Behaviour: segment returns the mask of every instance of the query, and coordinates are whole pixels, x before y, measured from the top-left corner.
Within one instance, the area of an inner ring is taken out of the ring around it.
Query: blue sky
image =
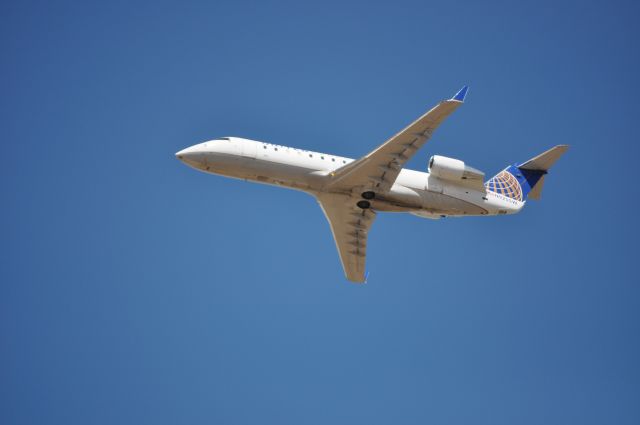
[[[187,423],[360,424],[541,424],[637,424],[640,420],[640,290],[636,273],[638,254],[637,186],[638,8],[634,2],[162,2],[7,2],[0,3],[2,181],[0,295],[0,421],[4,424],[183,424]],[[432,153],[456,157],[490,174],[562,142],[572,146],[547,178],[543,197],[516,216],[429,221],[406,215],[380,215],[370,235],[369,284],[360,287],[345,282],[326,220],[313,199],[302,193],[200,174],[178,162],[172,154],[184,147],[219,136],[234,135],[353,157],[363,155],[443,98],[451,97],[464,83],[472,86],[467,100],[409,165],[422,170]]]

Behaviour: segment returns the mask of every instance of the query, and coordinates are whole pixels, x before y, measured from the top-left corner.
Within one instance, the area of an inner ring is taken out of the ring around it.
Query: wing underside
[[[348,191],[356,189],[364,191],[369,190],[379,193],[383,193],[389,190],[395,181],[404,165],[431,137],[436,128],[454,111],[462,104],[468,90],[466,85],[451,99],[441,102],[418,119],[367,155],[333,172],[326,188],[328,190],[337,190]]]
[[[320,194],[316,197],[330,225],[333,235],[347,279],[354,282],[364,282],[366,277],[365,273],[367,240],[368,232],[377,214],[371,210],[358,208],[352,197],[339,194]]]

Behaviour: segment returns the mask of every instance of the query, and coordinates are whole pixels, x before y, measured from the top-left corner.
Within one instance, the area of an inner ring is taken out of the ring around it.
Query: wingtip
[[[570,146],[567,144],[559,144],[561,145],[557,145],[550,149],[548,150],[551,151],[557,151],[563,154],[568,150]]]
[[[464,102],[465,99],[468,92],[469,87],[470,86],[466,85],[461,88],[451,100],[459,101],[460,102]]]

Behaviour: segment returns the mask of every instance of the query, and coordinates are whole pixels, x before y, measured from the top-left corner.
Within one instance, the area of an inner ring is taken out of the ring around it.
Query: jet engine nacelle
[[[460,180],[484,180],[484,173],[471,167],[465,165],[464,161],[437,155],[431,157],[428,166],[428,171],[432,175],[445,180],[459,181]]]

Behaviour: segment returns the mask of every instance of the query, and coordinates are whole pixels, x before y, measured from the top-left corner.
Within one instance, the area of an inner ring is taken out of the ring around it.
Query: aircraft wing
[[[405,163],[428,141],[437,127],[456,109],[462,104],[469,88],[465,85],[453,98],[441,102],[414,122],[374,150],[365,156],[332,172],[325,190],[351,190],[358,187],[363,191],[370,190],[379,193],[383,193],[389,190],[395,181]]]
[[[316,197],[330,225],[343,267],[347,279],[354,282],[364,282],[366,278],[365,271],[367,237],[369,229],[375,218],[376,214],[371,209],[359,209],[350,197],[346,195],[331,193],[320,193]]]

